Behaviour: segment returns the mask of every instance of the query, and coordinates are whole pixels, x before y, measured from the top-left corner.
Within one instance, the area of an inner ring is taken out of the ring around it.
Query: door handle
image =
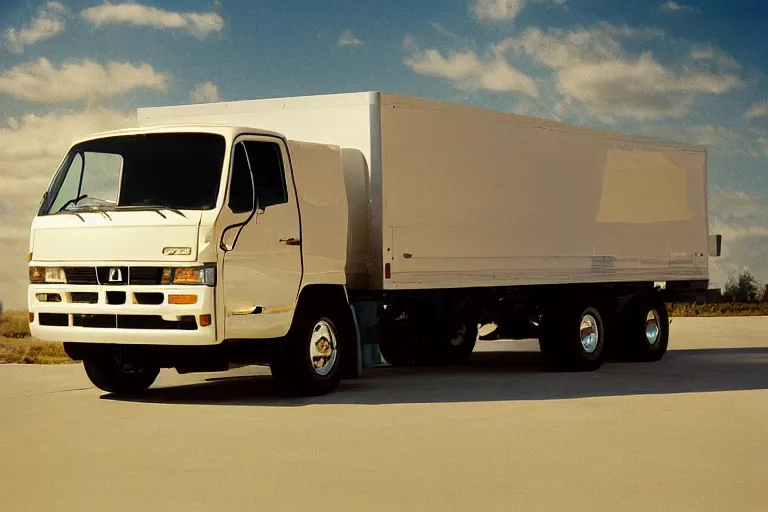
[[[281,239],[280,238],[279,242],[294,246],[298,245],[302,244],[301,243],[300,239],[299,239],[292,237],[291,238]]]

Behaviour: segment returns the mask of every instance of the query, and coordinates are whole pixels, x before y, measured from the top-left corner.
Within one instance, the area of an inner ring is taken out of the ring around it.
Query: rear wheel
[[[603,318],[597,307],[588,304],[579,307],[567,306],[561,311],[549,311],[543,317],[539,341],[541,351],[547,363],[559,371],[593,371],[601,367],[604,363],[605,331]]]
[[[668,348],[669,330],[669,320],[666,305],[663,301],[656,297],[643,296],[630,301],[625,307],[621,315],[621,337],[618,349],[621,359],[638,362],[650,362],[660,360],[665,354]]]
[[[451,334],[436,340],[435,353],[436,360],[445,364],[463,364],[469,359],[475,347],[478,335],[478,328],[476,324],[465,321],[454,327]]]
[[[344,330],[339,328],[344,319],[331,308],[311,307],[294,319],[294,324],[288,336],[281,341],[281,345],[270,366],[274,378],[282,387],[293,394],[305,396],[321,395],[329,393],[337,387],[341,379],[342,364],[341,360],[345,353],[341,337]]]
[[[109,393],[122,394],[134,394],[149,388],[154,382],[159,374],[160,368],[152,366],[136,366],[128,364],[122,364],[117,357],[105,356],[101,357],[85,359],[83,363],[86,373],[93,384],[100,389]]]

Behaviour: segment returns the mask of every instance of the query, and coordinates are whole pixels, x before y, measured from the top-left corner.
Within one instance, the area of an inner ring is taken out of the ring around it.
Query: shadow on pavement
[[[445,368],[400,368],[382,367],[365,370],[361,379],[343,381],[338,390],[330,395],[299,399],[286,396],[274,384],[270,375],[212,378],[200,383],[171,387],[151,388],[139,396],[127,397],[103,395],[102,399],[166,404],[193,404],[255,406],[300,406],[318,404],[354,404],[363,405],[572,399],[576,398],[709,392],[768,389],[768,347],[752,348],[676,350],[668,352],[662,361],[654,363],[607,363],[596,373],[556,373],[545,366],[539,352],[475,352],[467,366]]]

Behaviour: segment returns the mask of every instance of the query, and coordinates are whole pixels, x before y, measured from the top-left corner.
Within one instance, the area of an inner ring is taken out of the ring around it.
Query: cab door
[[[222,271],[225,318],[225,338],[230,339],[260,338],[283,336],[289,331],[302,277],[301,234],[299,213],[287,150],[282,139],[266,136],[241,136],[234,142],[226,207],[222,216],[224,231],[221,235],[221,246],[224,250]]]

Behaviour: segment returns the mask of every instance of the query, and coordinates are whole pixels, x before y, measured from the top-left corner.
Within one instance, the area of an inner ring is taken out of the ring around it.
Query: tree
[[[725,287],[724,296],[730,301],[742,303],[755,303],[761,297],[757,281],[753,274],[748,270],[744,270],[736,276],[731,276],[728,281]]]
[[[2,319],[3,315],[3,303],[0,299],[0,320]]]
[[[768,303],[768,284],[766,284],[763,290],[761,298],[761,302],[764,303]]]

